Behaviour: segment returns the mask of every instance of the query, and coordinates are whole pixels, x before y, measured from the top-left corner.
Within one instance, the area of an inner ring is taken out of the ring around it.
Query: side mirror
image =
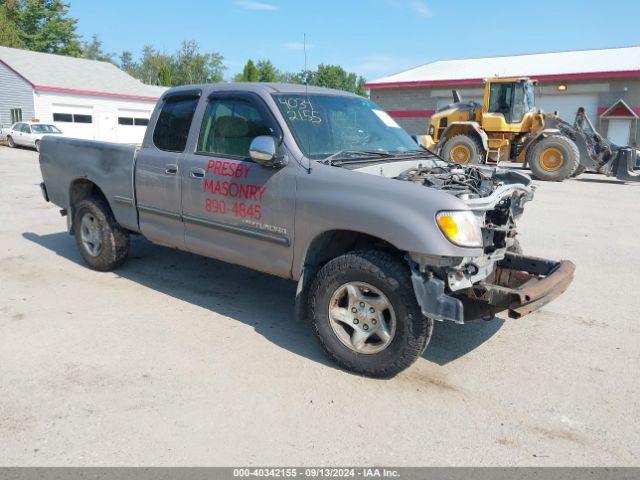
[[[250,158],[257,163],[263,166],[270,167],[278,167],[283,164],[276,158],[276,143],[274,137],[270,136],[257,136],[252,141],[249,150]]]

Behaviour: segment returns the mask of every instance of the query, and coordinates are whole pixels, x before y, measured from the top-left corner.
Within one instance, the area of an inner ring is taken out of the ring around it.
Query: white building
[[[73,137],[127,143],[138,143],[142,141],[146,125],[156,102],[166,88],[146,85],[126,73],[111,63],[9,48],[0,46],[0,124],[4,125],[23,120],[27,121],[35,119],[56,124],[65,134]]]

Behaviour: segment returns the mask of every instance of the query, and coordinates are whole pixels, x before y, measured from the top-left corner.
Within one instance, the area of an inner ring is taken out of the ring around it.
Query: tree
[[[171,57],[158,51],[152,45],[145,45],[143,49],[141,62],[135,73],[136,77],[145,83],[155,85],[173,86],[170,81],[170,74],[165,73],[171,69],[172,62]],[[162,79],[159,77],[162,70]]]
[[[257,63],[256,67],[258,74],[258,82],[277,82],[281,80],[282,75],[269,60],[262,60]]]
[[[82,47],[82,57],[87,59],[103,61],[114,63],[114,54],[105,52],[102,47],[102,42],[98,39],[97,35],[93,34],[91,42],[83,42]]]
[[[170,62],[163,62],[159,65],[158,76],[158,84],[165,86],[174,86],[173,80],[173,76],[172,67]]]
[[[123,51],[119,57],[119,67],[126,72],[135,77],[138,73],[139,69],[139,65],[135,62],[133,58],[133,54],[129,51]]]
[[[248,60],[241,74],[237,74],[234,78],[235,81],[281,82],[287,83],[302,84],[308,83],[310,85],[327,87],[352,92],[366,97],[365,79],[351,72],[347,72],[341,66],[320,64],[316,70],[304,70],[297,73],[279,71],[269,60],[263,60],[259,61],[254,65],[253,60]]]
[[[192,40],[182,42],[180,50],[174,55],[171,62],[172,78],[173,85],[178,85],[200,83],[214,83],[222,81],[225,68],[223,64],[223,56],[216,52],[206,53],[200,53],[198,43]]]
[[[307,77],[310,85],[313,85],[337,89],[352,92],[362,96],[366,96],[365,83],[365,79],[353,73],[347,72],[341,67],[336,65],[330,65],[320,64],[316,71],[307,72]]]
[[[250,58],[245,65],[243,69],[242,73],[238,74],[234,77],[234,81],[239,82],[255,82],[259,81],[259,75],[258,70],[253,62]]]
[[[150,45],[143,47],[142,58],[139,64],[134,61],[131,52],[123,52],[120,57],[120,67],[135,77],[148,84],[171,86],[199,83],[213,83],[222,81],[224,69],[223,56],[216,52],[206,53],[201,53],[196,41],[183,41],[180,48],[173,56],[160,52]]]
[[[297,84],[304,84],[306,76],[304,71],[296,73],[291,72],[287,72],[281,73],[280,81],[284,83]]]
[[[69,17],[68,5],[61,0],[0,0],[0,6],[4,12],[4,17],[9,18],[15,27],[21,46],[30,50],[74,56],[80,56],[82,50],[76,30],[77,19]],[[6,30],[3,28],[3,37]]]
[[[19,48],[23,46],[17,27],[11,13],[11,9],[8,8],[0,1],[0,45],[10,47]]]

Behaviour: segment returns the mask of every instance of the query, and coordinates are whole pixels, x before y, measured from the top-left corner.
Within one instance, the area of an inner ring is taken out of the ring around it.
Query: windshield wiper
[[[383,151],[359,150],[341,150],[325,158],[320,162],[331,165],[339,163],[345,163],[345,160],[376,157],[387,158],[395,156],[392,153]]]

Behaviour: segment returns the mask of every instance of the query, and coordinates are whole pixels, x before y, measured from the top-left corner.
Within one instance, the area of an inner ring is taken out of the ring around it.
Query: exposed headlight
[[[482,247],[483,243],[481,228],[477,219],[471,211],[441,211],[435,216],[439,227],[448,240],[457,245],[467,247]]]

